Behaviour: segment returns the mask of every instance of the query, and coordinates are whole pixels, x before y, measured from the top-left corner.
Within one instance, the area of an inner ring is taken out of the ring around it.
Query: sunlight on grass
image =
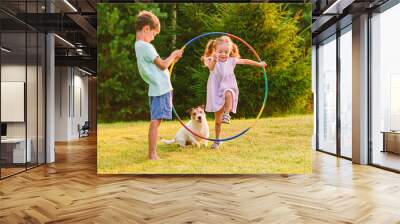
[[[250,130],[247,134],[234,140],[226,142],[216,151],[210,149],[211,142],[208,148],[203,147],[199,149],[192,146],[181,148],[176,145],[165,145],[159,141],[157,152],[162,160],[156,161],[148,161],[147,156],[148,149],[147,136],[149,122],[123,122],[108,124],[98,124],[97,168],[99,174],[252,174],[281,173],[289,174],[296,173],[311,173],[311,139],[313,128],[313,115],[294,115],[294,116],[260,119],[255,127]],[[254,123],[254,119],[243,119],[239,120],[232,120],[232,125],[223,125],[223,132],[225,137],[235,134],[248,127]],[[159,128],[159,134],[160,138],[172,139],[181,126],[177,121],[164,121]],[[213,121],[209,121],[211,137],[215,136]]]

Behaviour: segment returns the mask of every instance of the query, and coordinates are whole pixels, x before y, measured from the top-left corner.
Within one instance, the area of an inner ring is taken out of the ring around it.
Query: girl
[[[206,112],[214,112],[215,116],[215,131],[216,139],[219,139],[221,128],[221,124],[225,123],[229,124],[231,119],[230,112],[236,113],[239,91],[234,72],[235,64],[243,64],[263,67],[267,66],[265,62],[258,62],[247,59],[241,59],[240,57],[238,48],[236,44],[232,42],[231,38],[227,36],[222,36],[208,42],[203,56],[202,61],[209,69],[210,73],[207,84],[207,93]],[[211,146],[212,149],[217,149],[222,142],[216,141]]]

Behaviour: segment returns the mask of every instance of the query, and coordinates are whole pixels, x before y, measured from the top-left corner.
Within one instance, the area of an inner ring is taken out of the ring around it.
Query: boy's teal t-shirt
[[[141,76],[144,81],[149,85],[149,89],[148,94],[150,96],[159,96],[171,91],[173,89],[171,83],[168,69],[162,70],[155,65],[154,60],[159,56],[156,50],[153,45],[147,42],[141,40],[135,41],[135,49],[137,61],[138,69]]]

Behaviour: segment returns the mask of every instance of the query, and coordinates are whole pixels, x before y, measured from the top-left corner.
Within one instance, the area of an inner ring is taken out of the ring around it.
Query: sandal
[[[218,148],[222,143],[223,142],[213,142],[212,147],[211,145],[211,149],[215,149],[214,150]]]
[[[230,117],[229,113],[224,113],[222,119],[222,123],[230,124],[231,116]]]

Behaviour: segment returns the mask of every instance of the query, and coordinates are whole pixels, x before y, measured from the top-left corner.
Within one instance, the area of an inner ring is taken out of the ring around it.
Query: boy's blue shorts
[[[171,120],[172,118],[172,91],[167,93],[160,96],[150,96],[149,102],[151,115],[151,120],[159,120],[166,119]]]

